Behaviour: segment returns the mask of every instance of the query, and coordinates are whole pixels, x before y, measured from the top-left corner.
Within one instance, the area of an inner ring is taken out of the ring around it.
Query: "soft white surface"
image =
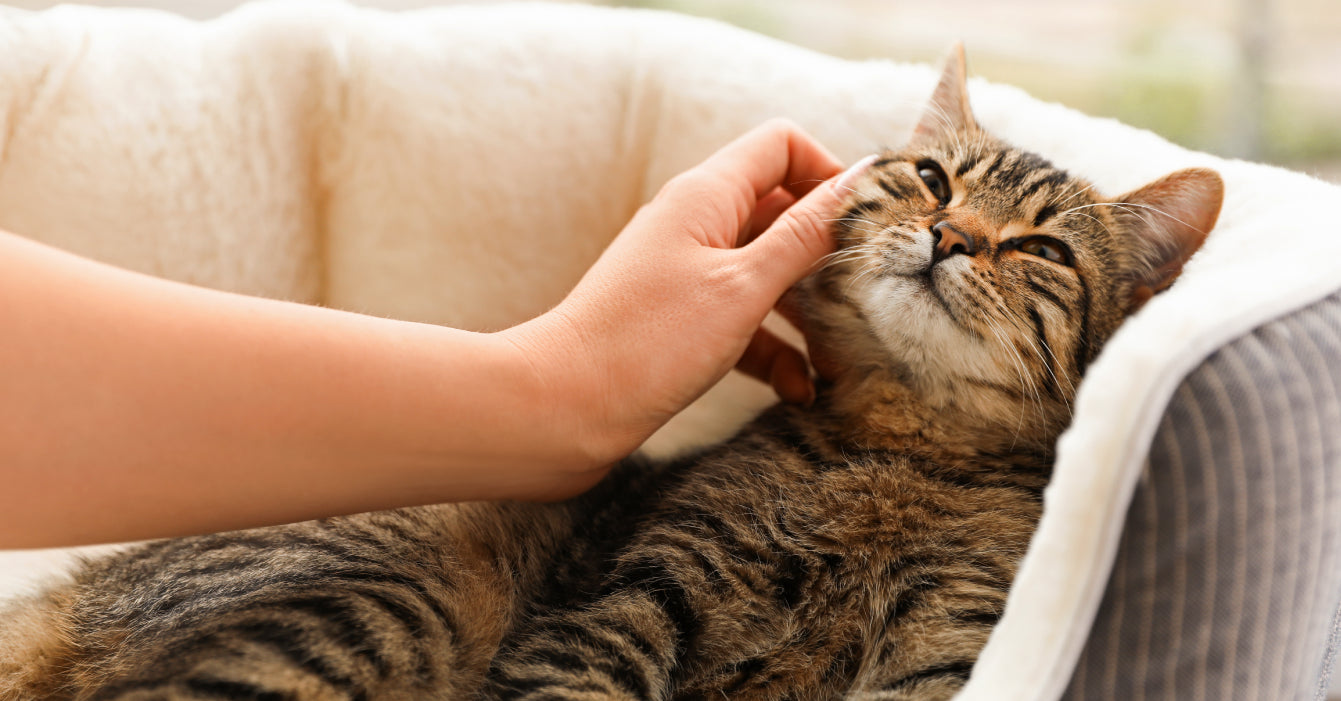
[[[905,138],[933,84],[934,68],[841,62],[711,22],[651,13],[566,6],[455,8],[391,15],[316,1],[253,6],[203,25],[152,12],[65,7],[38,15],[0,9],[0,227],[122,265],[206,285],[470,328],[500,327],[538,313],[560,298],[630,214],[669,177],[768,116],[789,115],[848,160]],[[1185,372],[1227,338],[1341,286],[1341,237],[1328,235],[1328,218],[1341,208],[1341,190],[1300,175],[1183,151],[1152,135],[1033,100],[1012,88],[973,83],[973,107],[985,127],[1119,193],[1177,168],[1203,164],[1220,170],[1228,186],[1221,224],[1173,291],[1157,299],[1114,338],[1080,390],[1073,427],[1064,435],[1044,518],[1004,616],[961,699],[1053,699],[1065,686],[1102,593],[1140,463],[1167,397]],[[655,440],[654,450],[722,436],[769,397],[742,379],[730,379]],[[0,555],[0,594],[18,591],[69,559],[61,552]]]

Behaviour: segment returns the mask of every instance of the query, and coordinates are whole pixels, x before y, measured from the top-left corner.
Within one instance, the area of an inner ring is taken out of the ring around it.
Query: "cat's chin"
[[[975,352],[980,349],[980,342],[959,325],[934,287],[935,283],[924,267],[915,274],[895,274],[886,270],[877,275],[859,274],[836,283],[845,302],[837,304],[825,295],[815,296],[812,288],[794,289],[781,305],[795,313],[784,313],[804,334],[812,364],[820,376],[832,382],[849,375],[867,377],[882,370],[902,384],[927,389],[945,384],[951,374],[946,370],[979,365]],[[796,312],[800,309],[809,309],[814,319]]]
[[[886,275],[869,281],[858,294],[853,295],[868,325],[868,332],[878,341],[881,363],[905,368],[924,380],[948,374],[945,370],[976,366],[981,359],[974,356],[980,348],[980,341],[955,318],[944,295],[937,290],[937,284],[928,274],[913,275]]]
[[[962,340],[963,332],[949,311],[944,297],[936,288],[936,284],[927,274],[913,275],[886,275],[871,281],[857,298],[863,313],[870,321],[874,334],[883,339],[899,338],[902,342],[920,344],[931,334],[953,342]]]

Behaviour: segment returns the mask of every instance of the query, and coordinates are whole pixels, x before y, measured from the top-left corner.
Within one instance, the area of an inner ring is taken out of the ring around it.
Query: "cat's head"
[[[1215,171],[1182,169],[1121,197],[1104,198],[1090,184],[983,131],[975,121],[968,102],[962,49],[956,47],[914,135],[903,148],[885,153],[855,181],[833,225],[841,249],[788,300],[803,318],[818,368],[851,386],[885,382],[913,392],[930,409],[981,424],[1050,441],[1070,418],[1070,405],[1080,376],[1121,322],[1175,279],[1216,222],[1224,186]],[[889,391],[867,387],[876,397]]]

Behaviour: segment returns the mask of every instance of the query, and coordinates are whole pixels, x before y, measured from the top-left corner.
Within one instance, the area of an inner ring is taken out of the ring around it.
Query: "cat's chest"
[[[925,470],[906,464],[883,469],[857,467],[847,473],[828,474],[809,500],[782,505],[783,517],[798,542],[827,558],[831,566],[824,586],[863,592],[863,605],[882,610],[902,586],[922,581],[941,580],[965,563],[988,563],[1003,587],[1013,577],[1042,512],[1040,503],[1031,492],[1018,489],[960,483],[962,474],[945,481],[927,475]]]
[[[791,609],[801,609],[802,600],[822,601],[825,608],[852,592],[880,591],[879,582],[910,567],[936,567],[956,559],[969,560],[990,553],[1012,565],[1023,554],[1040,513],[1040,502],[1033,492],[990,484],[978,484],[935,464],[887,453],[839,462],[814,463],[802,470],[779,461],[771,469],[755,461],[714,470],[673,490],[642,532],[675,533],[680,543],[701,543],[704,550],[722,551],[720,562],[757,564]]]

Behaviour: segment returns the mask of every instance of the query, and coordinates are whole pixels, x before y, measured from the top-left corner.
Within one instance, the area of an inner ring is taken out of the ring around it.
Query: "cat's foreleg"
[[[667,698],[671,669],[677,658],[686,623],[676,618],[686,615],[674,600],[684,596],[673,583],[661,591],[634,587],[611,592],[586,607],[545,615],[533,621],[526,633],[500,651],[489,672],[482,696],[487,699],[516,699],[520,698],[653,700]]]

